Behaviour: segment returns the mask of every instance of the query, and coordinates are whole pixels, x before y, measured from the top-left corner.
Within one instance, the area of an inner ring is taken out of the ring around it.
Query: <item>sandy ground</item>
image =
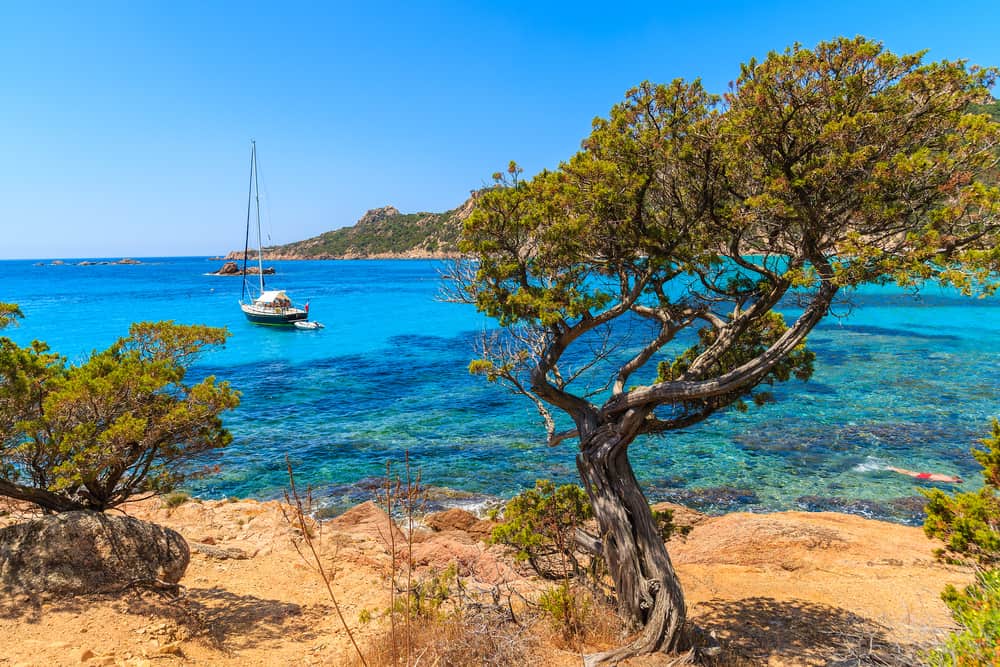
[[[351,665],[353,652],[321,578],[299,553],[305,545],[276,502],[189,502],[170,510],[154,500],[127,506],[127,513],[177,529],[192,546],[192,561],[182,582],[187,594],[178,603],[149,592],[48,601],[21,598],[0,600],[0,666],[141,665]],[[971,579],[969,572],[934,562],[933,544],[917,529],[835,513],[789,513],[760,515],[734,514],[711,518],[690,515],[695,527],[685,541],[671,541],[669,547],[686,594],[690,618],[752,664],[819,665],[855,658],[870,645],[923,643],[941,635],[950,619],[938,595],[946,583],[963,584]],[[379,509],[367,503],[320,527],[317,534],[323,565],[334,575],[333,589],[342,612],[363,647],[384,635],[379,621],[361,622],[388,607],[388,525]],[[421,571],[441,570],[453,563],[470,587],[484,589],[506,580],[526,591],[539,588],[495,547],[487,547],[475,538],[483,526],[420,532],[412,549]],[[545,645],[533,663],[579,665],[579,656]],[[390,537],[402,543],[401,532]],[[659,664],[648,659],[637,664]]]

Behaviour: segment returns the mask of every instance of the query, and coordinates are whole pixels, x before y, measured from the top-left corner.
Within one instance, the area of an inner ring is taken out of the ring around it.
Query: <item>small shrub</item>
[[[662,539],[666,542],[675,536],[686,537],[694,527],[689,525],[681,526],[674,523],[674,512],[671,508],[663,510],[651,510],[654,520],[659,528]]]
[[[517,560],[527,561],[541,577],[551,579],[563,579],[568,576],[578,576],[584,572],[575,543],[575,531],[583,526],[584,522],[592,517],[592,510],[585,492],[580,486],[564,485],[557,487],[550,480],[538,480],[534,489],[527,490],[512,498],[505,506],[502,523],[494,528],[491,538],[492,543],[505,545],[513,549]]]
[[[223,345],[229,334],[224,329],[167,322],[135,322],[127,335],[102,352],[95,351],[84,362],[73,366],[38,340],[23,348],[7,337],[0,337],[0,494],[33,503],[50,512],[112,509],[138,494],[169,492],[186,479],[204,471],[192,466],[204,453],[227,446],[232,440],[219,415],[239,405],[239,393],[210,375],[194,385],[184,381],[190,366],[204,351]]]
[[[537,601],[538,609],[542,618],[547,620],[550,629],[555,635],[555,643],[563,648],[578,651],[583,644],[598,645],[613,644],[621,638],[624,628],[621,619],[605,597],[598,594],[586,587],[569,582],[564,582],[542,592]]]
[[[439,617],[447,613],[447,607],[458,607],[462,596],[463,586],[455,564],[451,564],[445,570],[433,574],[417,581],[412,581],[410,590],[395,598],[391,612],[403,618],[409,613],[411,619]]]
[[[576,592],[568,585],[564,583],[550,588],[543,592],[539,598],[538,604],[543,616],[549,620],[553,629],[559,633],[564,641],[570,642],[581,639],[586,630],[591,611],[589,600]]]
[[[984,567],[994,567],[1000,564],[1000,496],[996,493],[1000,487],[1000,420],[993,419],[991,436],[980,441],[987,449],[975,449],[971,452],[982,467],[985,487],[976,493],[961,493],[950,496],[937,489],[924,492],[928,499],[924,529],[927,536],[940,538],[946,545],[939,555],[952,562],[971,562]]]
[[[942,595],[960,629],[950,635],[942,646],[929,652],[927,658],[931,665],[959,667],[1000,664],[1000,542],[1000,440],[1000,420],[993,419],[991,436],[980,441],[987,447],[973,450],[973,455],[983,468],[984,488],[975,493],[960,493],[950,496],[938,490],[924,493],[928,498],[924,528],[928,536],[942,539],[946,544],[937,555],[946,561],[971,564],[979,568],[975,582],[961,591],[949,585]]]
[[[456,667],[501,667],[536,664],[529,655],[535,643],[535,637],[518,623],[512,611],[509,593],[506,599],[499,587],[488,592],[468,590],[459,576],[457,566],[452,564],[444,570],[419,579],[410,579],[410,589],[397,591],[391,606],[381,618],[388,620],[383,635],[371,642],[367,651],[357,659],[373,666],[383,665],[395,667],[412,664],[445,665]],[[374,618],[370,611],[363,609],[358,622],[367,624]]]
[[[593,515],[588,497],[581,487],[574,485],[557,486],[549,480],[538,480],[534,489],[527,490],[508,501],[502,511],[495,508],[488,513],[489,519],[502,522],[494,528],[490,541],[495,544],[502,544],[513,549],[517,560],[526,561],[540,577],[555,580],[563,579],[567,576],[576,577],[583,573],[582,561],[589,560],[591,578],[599,576],[603,571],[603,558],[598,554],[584,554],[576,547],[575,534]],[[664,542],[676,536],[685,537],[692,530],[692,526],[680,526],[674,523],[674,510],[652,511]]]
[[[166,508],[173,509],[191,500],[191,497],[188,493],[180,491],[176,491],[167,494],[163,498],[163,504]]]
[[[949,585],[942,596],[952,612],[953,617],[962,629],[949,635],[944,645],[930,652],[926,660],[934,667],[971,667],[981,665],[1000,665],[1000,570],[994,570],[980,572],[975,583],[960,591]]]
[[[451,667],[505,667],[540,664],[538,660],[531,659],[537,641],[534,636],[509,618],[500,608],[488,605],[461,608],[443,616],[415,619],[410,628],[411,654],[419,657],[418,665],[439,665]],[[387,630],[383,636],[374,638],[366,653],[367,665],[397,667],[400,663],[398,655],[394,655],[391,649],[394,639],[391,630]]]

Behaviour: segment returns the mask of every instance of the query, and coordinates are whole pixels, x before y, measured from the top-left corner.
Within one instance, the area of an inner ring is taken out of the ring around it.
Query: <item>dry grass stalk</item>
[[[420,471],[413,475],[408,450],[404,454],[404,477],[393,476],[391,461],[386,461],[386,477],[383,489],[375,493],[375,501],[384,507],[388,518],[387,532],[378,531],[390,555],[390,570],[389,574],[390,602],[389,610],[390,624],[390,656],[392,665],[398,664],[400,648],[404,665],[415,664],[412,652],[412,621],[419,611],[412,608],[415,595],[420,594],[413,580],[414,561],[413,550],[414,515],[422,508],[426,499],[426,491],[421,482]],[[401,575],[399,563],[400,556],[396,541],[396,526],[393,517],[393,511],[401,512],[406,522],[404,563]],[[402,593],[402,612],[403,632],[401,638],[397,628],[399,609],[397,593]],[[401,577],[405,582],[400,584]]]
[[[337,615],[350,640],[359,659],[364,667],[369,666],[351,630],[344,617],[332,587],[332,582],[325,570],[315,545],[311,529],[307,522],[307,513],[296,487],[292,467],[286,454],[286,463],[289,479],[290,490],[285,493],[286,504],[292,508],[291,516],[285,507],[280,508],[285,519],[290,525],[298,527],[315,564],[315,568],[325,585]],[[301,558],[308,564],[310,561],[301,549],[298,543],[293,541],[293,545]]]

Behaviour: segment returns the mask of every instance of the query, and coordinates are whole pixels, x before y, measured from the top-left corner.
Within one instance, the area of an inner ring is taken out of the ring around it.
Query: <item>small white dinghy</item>
[[[295,327],[299,329],[310,330],[315,330],[320,329],[324,327],[324,325],[318,322],[314,321],[300,320],[293,323]]]

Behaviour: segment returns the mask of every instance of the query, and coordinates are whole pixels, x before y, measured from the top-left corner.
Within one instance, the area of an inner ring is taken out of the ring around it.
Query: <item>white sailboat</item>
[[[255,141],[251,141],[250,181],[248,197],[246,235],[243,263],[243,286],[240,302],[240,308],[250,322],[267,325],[296,326],[300,328],[319,328],[319,323],[308,322],[309,312],[309,304],[302,307],[295,306],[284,290],[265,289],[263,262],[263,248],[261,232],[256,150]],[[256,211],[257,251],[259,284],[256,297],[250,298],[252,289],[247,280],[247,267],[249,251],[252,209]]]

